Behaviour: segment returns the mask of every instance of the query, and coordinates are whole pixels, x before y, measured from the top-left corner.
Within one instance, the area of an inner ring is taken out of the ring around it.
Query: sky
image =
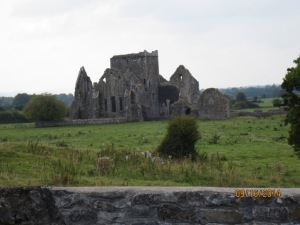
[[[300,0],[295,0],[1,0],[0,27],[0,96],[13,96],[18,93],[38,94],[47,92],[55,94],[64,93],[74,93],[76,78],[82,65],[93,82],[98,82],[106,68],[110,68],[110,57],[117,55],[158,50],[160,74],[169,79],[179,65],[184,65],[199,82],[200,90],[212,87],[217,88],[280,84],[286,73],[286,69],[293,66],[293,62],[300,54]]]

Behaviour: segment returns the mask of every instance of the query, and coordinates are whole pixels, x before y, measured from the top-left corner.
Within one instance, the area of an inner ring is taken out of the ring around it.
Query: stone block
[[[147,193],[149,194],[139,194],[135,195],[133,199],[133,203],[139,205],[156,205],[162,203],[169,203],[176,202],[177,200],[177,199],[174,195],[170,194],[153,194]]]
[[[132,207],[127,209],[129,210],[126,210],[126,218],[130,219],[137,218],[145,218],[143,219],[150,218],[157,218],[157,211],[155,207],[143,206],[136,206]]]
[[[14,187],[8,188],[0,187],[0,224],[8,225],[11,224],[24,224],[36,225],[40,224],[55,225],[61,225],[65,224],[60,213],[59,212],[57,207],[56,207],[54,199],[51,193],[47,188],[35,187]]]
[[[271,222],[289,222],[289,211],[287,207],[267,207],[261,206],[263,207],[254,207],[253,210],[253,214],[254,220],[260,221]]]
[[[214,209],[208,210],[206,209],[204,214],[210,223],[227,224],[238,224],[243,223],[243,213],[237,210],[232,209]]]

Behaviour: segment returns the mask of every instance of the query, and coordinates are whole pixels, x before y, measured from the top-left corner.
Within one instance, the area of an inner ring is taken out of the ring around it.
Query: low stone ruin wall
[[[252,224],[265,225],[286,224],[284,225],[300,224],[300,189],[280,189],[282,197],[264,197],[256,195],[245,197],[237,197],[235,188],[184,187],[81,187],[65,188],[17,187],[15,188],[0,188],[0,225],[16,224],[71,225],[116,224],[141,225],[145,224],[152,225],[167,225],[176,224],[180,225],[197,224],[217,225],[224,224],[233,224],[248,225]],[[249,189],[248,195],[254,193],[255,189]]]
[[[120,117],[116,118],[107,118],[89,119],[79,119],[73,120],[55,121],[39,121],[35,123],[35,127],[39,128],[48,127],[68,126],[81,125],[88,125],[107,124],[121,123],[125,123],[127,122],[127,118],[123,117]]]
[[[275,109],[273,110],[264,111],[260,110],[256,110],[252,112],[246,111],[235,111],[231,112],[231,116],[246,116],[263,117],[267,117],[275,115],[279,115],[286,114],[286,111],[283,109]]]

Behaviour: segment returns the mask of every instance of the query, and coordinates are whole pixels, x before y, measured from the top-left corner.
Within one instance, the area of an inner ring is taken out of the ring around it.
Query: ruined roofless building
[[[106,69],[99,81],[93,84],[85,71],[84,67],[81,67],[76,81],[74,101],[71,106],[70,115],[71,119],[90,119],[106,117],[126,117],[128,121],[134,121],[153,120],[161,118],[167,118],[173,114],[192,113],[198,115],[200,94],[198,82],[184,66],[179,66],[168,82],[159,74],[158,51],[149,53],[146,51],[135,54],[120,55],[114,56],[110,59],[110,68]]]

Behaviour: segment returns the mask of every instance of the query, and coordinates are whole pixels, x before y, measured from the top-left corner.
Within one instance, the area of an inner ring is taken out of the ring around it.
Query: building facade
[[[93,84],[83,67],[80,68],[75,87],[75,95],[74,100],[71,106],[70,115],[72,119],[87,119],[107,117],[126,117],[128,121],[135,121],[152,120],[170,117],[172,115],[185,113],[188,114],[192,113],[198,115],[201,97],[199,89],[199,83],[183,65],[180,65],[168,81],[159,74],[158,51],[149,52],[145,51],[140,53],[114,56],[110,59],[110,68],[106,69],[99,81]]]

